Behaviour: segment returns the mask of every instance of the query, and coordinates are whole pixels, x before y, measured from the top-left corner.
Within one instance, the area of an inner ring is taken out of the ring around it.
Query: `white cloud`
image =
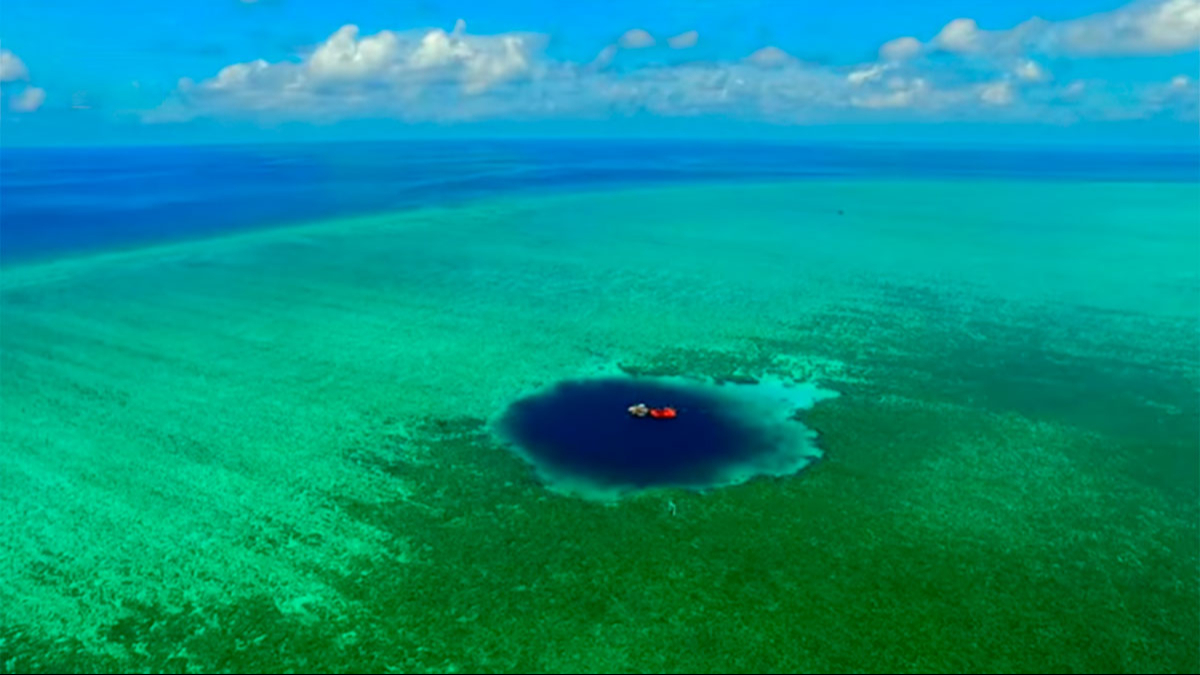
[[[226,67],[219,71],[216,77],[206,82],[204,86],[216,91],[225,90],[237,90],[248,86],[252,81],[268,71],[272,66],[264,60],[259,59],[253,62],[234,64]]]
[[[979,91],[979,96],[980,100],[987,104],[995,106],[1007,106],[1012,104],[1014,100],[1014,93],[1012,85],[1007,81],[989,83],[981,87]]]
[[[1013,72],[1018,79],[1028,82],[1042,82],[1050,79],[1050,73],[1036,62],[1028,59],[1024,59],[1017,64]]]
[[[977,51],[983,48],[982,41],[982,33],[974,19],[960,18],[950,22],[935,36],[933,43],[943,50],[960,53],[967,53]]]
[[[985,30],[980,28],[974,19],[966,18],[959,18],[948,22],[929,44],[942,51],[965,55],[998,54],[1015,54],[1025,51],[1025,45],[1044,33],[1049,23],[1035,17],[1008,30]]]
[[[307,61],[308,70],[312,77],[325,80],[357,80],[377,74],[396,63],[399,56],[400,47],[398,35],[390,31],[382,31],[376,35],[358,38],[359,28],[353,25],[345,25],[337,31],[314,51]],[[418,48],[407,55],[419,65],[440,65],[439,61],[447,61],[453,58],[453,48],[446,33],[440,29],[428,33]],[[249,64],[249,69],[259,70],[270,67],[267,62],[260,60]],[[245,63],[230,67],[246,70]]]
[[[301,62],[270,62],[259,60],[231,65],[219,71],[215,77],[196,83],[181,79],[177,94],[185,102],[211,107],[274,110],[296,107],[335,110],[366,105],[386,96],[399,101],[415,99],[425,91],[450,89],[455,95],[474,96],[506,82],[536,76],[540,65],[536,57],[546,42],[542,36],[515,33],[487,36],[465,35],[465,26],[460,20],[451,34],[439,28],[417,34],[383,31],[371,36],[360,36],[357,26],[349,25],[338,30]],[[443,99],[451,95],[444,91],[439,94]]]
[[[40,88],[31,86],[24,89],[17,97],[13,99],[10,105],[11,109],[18,112],[32,112],[37,110],[43,103],[45,99],[45,91]]]
[[[876,64],[871,66],[855,70],[848,74],[846,78],[851,85],[860,86],[867,82],[873,81],[879,79],[889,68],[885,65]]]
[[[260,60],[228,66],[211,78],[197,82],[182,79],[175,94],[146,120],[160,122],[189,119],[200,116],[331,120],[367,116],[446,121],[502,117],[544,117],[548,115],[630,114],[642,110],[664,115],[726,114],[798,120],[846,105],[844,75],[828,68],[805,66],[778,49],[763,49],[744,61],[647,66],[619,73],[603,70],[618,48],[606,48],[590,65],[550,61],[540,50],[518,48],[519,59],[511,58],[513,35],[448,35],[435,29],[418,35],[394,34],[359,37],[355,31],[342,29],[312,51],[307,60],[273,63]],[[537,36],[520,39],[522,45],[541,45],[544,41]],[[490,87],[472,86],[481,77]]]
[[[298,68],[286,63],[272,64],[262,60],[229,66],[214,79],[200,85],[219,90],[246,86],[251,79],[263,81],[286,75],[285,88],[301,89],[325,85],[436,78],[440,74],[447,75],[460,81],[465,91],[477,92],[528,72],[532,65],[532,52],[541,47],[541,40],[518,34],[482,37],[465,35],[465,23],[459,20],[450,34],[440,29],[430,30],[418,39],[390,31],[382,31],[374,35],[360,37],[357,26],[349,25],[342,27],[323,43]]]
[[[8,84],[6,88],[14,86],[10,83],[21,81],[28,82],[30,78],[30,73],[24,62],[10,50],[0,48],[0,84]],[[18,112],[32,112],[37,110],[44,102],[46,94],[45,90],[31,85],[25,85],[23,90],[9,101],[9,109]]]
[[[655,45],[655,39],[650,33],[642,29],[631,29],[623,34],[618,40],[618,44],[622,47],[628,49],[637,49],[649,47]]]
[[[983,31],[972,18],[960,18],[949,22],[933,40],[932,44],[944,51],[963,54],[1010,54],[1026,51],[1088,56],[1121,55],[1147,55],[1185,52],[1200,48],[1200,0],[1137,0],[1118,9],[1076,19],[1054,22],[1033,18],[1007,30]]]
[[[875,110],[917,107],[925,105],[934,105],[938,102],[933,98],[934,90],[928,81],[923,78],[906,79],[902,78],[891,78],[884,89],[870,94],[856,96],[851,98],[851,104],[856,107]]]
[[[684,49],[692,47],[697,44],[699,35],[696,30],[691,30],[675,36],[668,39],[669,46],[674,49]]]
[[[1052,25],[1050,41],[1062,51],[1079,54],[1153,54],[1189,51],[1200,47],[1200,0],[1142,0],[1113,11]]]
[[[525,33],[470,35],[460,20],[452,30],[382,31],[364,37],[354,25],[342,27],[303,56],[276,62],[257,60],[233,64],[198,82],[184,78],[168,101],[147,116],[148,121],[237,116],[268,120],[332,120],[363,117],[448,122],[488,118],[602,117],[643,112],[672,116],[709,114],[796,123],[905,115],[918,119],[1047,119],[1102,117],[1119,108],[1132,117],[1155,105],[1159,111],[1187,110],[1186,94],[1196,89],[1191,79],[1144,90],[1096,80],[1057,85],[1036,54],[1012,50],[1044,42],[1054,25],[1034,20],[1009,31],[986,31],[967,18],[949,23],[927,46],[910,37],[893,40],[880,48],[880,61],[852,67],[804,63],[776,47],[765,47],[740,60],[637,65],[619,69],[606,68],[623,49],[619,43],[607,46],[590,62],[557,61],[544,52],[548,36]],[[622,37],[621,44],[648,45],[655,38],[636,29]],[[945,53],[933,59],[920,56],[928,49],[966,54],[960,59]],[[666,40],[672,47],[689,34],[693,31]]]
[[[588,66],[593,69],[602,69],[612,63],[621,49],[633,50],[646,48],[656,45],[656,40],[652,35],[643,29],[631,29],[622,35],[615,44],[606,45],[597,55]],[[668,44],[673,49],[684,49],[692,47],[697,44],[699,35],[697,31],[693,30],[666,39]]]
[[[889,61],[903,61],[911,58],[920,53],[922,46],[921,42],[915,38],[906,36],[894,39],[881,46],[879,51],[879,55],[882,60]]]
[[[778,66],[796,62],[796,59],[781,49],[773,46],[767,46],[756,51],[745,58],[749,62],[761,66]]]
[[[0,48],[0,83],[23,80],[27,80],[29,77],[28,69],[19,57],[9,50]]]

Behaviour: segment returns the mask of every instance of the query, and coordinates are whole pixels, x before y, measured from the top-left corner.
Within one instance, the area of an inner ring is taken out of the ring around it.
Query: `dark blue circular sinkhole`
[[[639,378],[612,378],[564,382],[511,404],[496,423],[496,431],[548,479],[599,492],[623,492],[659,486],[702,488],[741,482],[731,476],[758,473],[790,473],[812,461],[818,453],[797,421],[781,418],[727,393],[729,388],[706,384]],[[641,402],[651,407],[673,406],[679,413],[675,419],[638,418],[630,415],[627,407]],[[782,425],[796,428],[781,434]],[[786,464],[791,470],[771,471]]]

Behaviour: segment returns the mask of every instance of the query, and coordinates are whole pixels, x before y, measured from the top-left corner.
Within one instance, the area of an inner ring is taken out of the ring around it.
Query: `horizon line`
[[[1148,142],[1144,140],[1107,142],[1083,141],[1033,141],[1027,140],[975,141],[921,139],[821,139],[775,138],[763,136],[713,137],[664,136],[660,137],[630,136],[500,135],[353,138],[339,139],[282,140],[271,138],[257,140],[138,142],[51,144],[0,143],[0,150],[73,150],[235,147],[356,145],[376,143],[382,144],[487,143],[558,143],[649,144],[748,145],[799,147],[886,148],[921,150],[1004,151],[1024,151],[1037,150],[1085,152],[1090,151],[1128,151],[1184,153],[1200,153],[1200,136],[1187,142],[1173,141]]]

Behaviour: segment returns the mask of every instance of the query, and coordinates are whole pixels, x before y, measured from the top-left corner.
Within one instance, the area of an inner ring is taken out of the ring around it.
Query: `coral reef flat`
[[[609,189],[497,198],[10,265],[0,284],[0,672],[602,672],[969,672],[1195,672],[1200,669],[1200,355],[1195,184],[982,180],[831,180]],[[819,438],[823,460],[790,478],[763,478],[703,493],[662,488],[604,504],[552,492],[489,432],[488,421],[524,393],[563,380],[616,372],[729,381],[815,382],[839,394],[800,413]]]

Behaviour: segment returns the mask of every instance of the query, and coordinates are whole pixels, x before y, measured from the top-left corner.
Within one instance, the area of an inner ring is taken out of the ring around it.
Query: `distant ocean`
[[[1194,152],[1174,151],[987,150],[812,146],[751,143],[624,141],[423,141],[407,142],[250,146],[153,147],[64,149],[0,148],[0,263],[11,264],[73,253],[131,246],[333,217],[453,203],[491,195],[684,182],[838,178],[907,179],[1000,178],[1004,179],[1175,182],[1200,180],[1200,162]]]

